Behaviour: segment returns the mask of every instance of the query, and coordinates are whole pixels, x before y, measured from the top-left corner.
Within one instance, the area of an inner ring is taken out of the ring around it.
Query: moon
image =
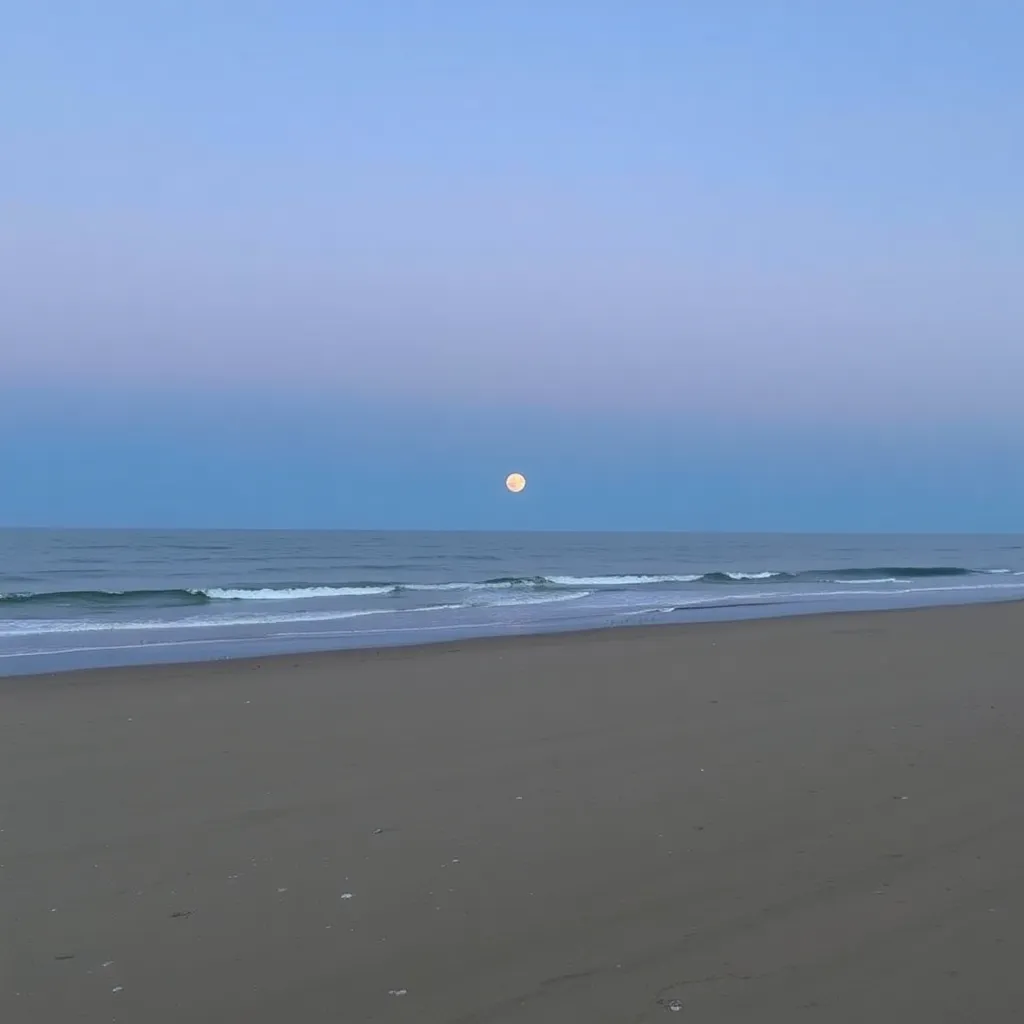
[[[512,493],[520,493],[526,486],[526,478],[520,472],[513,472],[506,477],[505,484],[507,490]]]

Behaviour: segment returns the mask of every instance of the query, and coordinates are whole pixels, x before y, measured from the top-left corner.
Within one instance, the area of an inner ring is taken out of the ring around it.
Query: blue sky
[[[1024,287],[1024,203],[1018,182],[1024,147],[1024,10],[1012,2],[544,3],[119,3],[57,3],[5,11],[0,117],[5,143],[0,178],[0,523],[109,525],[1011,530],[1024,524]],[[531,479],[526,495],[504,496],[500,480],[515,467]]]

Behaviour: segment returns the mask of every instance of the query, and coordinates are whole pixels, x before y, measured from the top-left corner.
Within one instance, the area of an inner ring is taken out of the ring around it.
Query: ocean
[[[0,530],[0,674],[8,675],[95,666],[198,660],[623,625],[705,621],[845,610],[864,610],[1024,598],[1024,536],[925,536],[662,534],[301,532],[16,530]]]

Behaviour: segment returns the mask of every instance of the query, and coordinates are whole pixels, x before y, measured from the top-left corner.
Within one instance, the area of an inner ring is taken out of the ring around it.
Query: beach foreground
[[[647,1022],[671,1013],[699,1022],[997,1022],[1024,1018],[1024,669],[1024,605],[1009,604],[476,641],[425,647],[88,672],[0,682],[0,912],[0,1019],[9,1024],[64,1022],[459,1022]]]

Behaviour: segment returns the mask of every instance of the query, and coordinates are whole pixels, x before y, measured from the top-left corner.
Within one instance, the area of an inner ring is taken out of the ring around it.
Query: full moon
[[[505,484],[506,488],[513,493],[519,493],[526,487],[526,479],[521,473],[513,472],[506,477]]]

